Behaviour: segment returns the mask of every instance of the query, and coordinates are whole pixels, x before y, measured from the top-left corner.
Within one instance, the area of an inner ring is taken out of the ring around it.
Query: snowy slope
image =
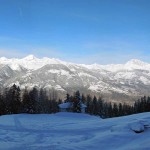
[[[46,58],[46,57],[39,59],[32,55],[26,57],[21,59],[14,58],[12,59],[8,59],[4,57],[0,58],[0,85],[6,87],[10,86],[14,83],[21,86],[21,88],[29,87],[31,88],[35,86],[48,89],[54,89],[61,93],[65,94],[67,92],[73,92],[76,90],[82,90],[81,92],[87,93],[91,93],[99,95],[103,95],[105,97],[112,99],[122,99],[124,96],[127,100],[126,96],[131,97],[141,96],[145,95],[149,95],[150,91],[150,64],[135,59],[131,60],[124,64],[116,64],[104,65],[94,64],[90,65],[80,64],[74,64],[69,62],[65,62],[58,59],[52,58]]]
[[[120,117],[111,119],[106,119],[104,120],[97,117],[92,116],[84,114],[68,113],[55,113],[57,114],[45,115],[33,115],[29,114],[9,115],[0,116],[0,149],[5,150],[59,150],[101,150],[99,149],[106,150],[150,150],[150,113],[143,113],[124,117]],[[140,126],[144,126],[144,132],[136,134],[133,130]]]

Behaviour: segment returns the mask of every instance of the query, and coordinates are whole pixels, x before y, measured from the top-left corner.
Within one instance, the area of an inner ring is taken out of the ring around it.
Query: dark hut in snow
[[[65,102],[61,104],[59,104],[59,108],[61,112],[72,112],[73,110],[73,102]],[[81,102],[80,101],[80,105],[81,113],[85,113],[85,110],[87,106]]]
[[[72,111],[72,106],[73,108],[72,102],[65,102],[61,104],[59,104],[59,108],[61,112],[68,112]]]

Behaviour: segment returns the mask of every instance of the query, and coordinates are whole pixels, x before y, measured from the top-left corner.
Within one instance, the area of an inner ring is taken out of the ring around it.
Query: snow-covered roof
[[[86,105],[82,103],[81,106],[81,108],[86,108],[87,106]]]
[[[59,108],[68,109],[66,108],[71,108],[72,106],[72,102],[64,102],[66,103],[59,104]],[[81,106],[81,108],[86,108],[87,106],[86,105],[82,103]]]
[[[65,108],[63,109],[69,108],[73,105],[72,104],[71,102],[67,102],[65,103],[59,104],[59,108]]]

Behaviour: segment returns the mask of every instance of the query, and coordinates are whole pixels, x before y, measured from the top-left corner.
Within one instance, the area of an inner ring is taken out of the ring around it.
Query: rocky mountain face
[[[85,94],[89,93],[95,95],[104,97],[104,99],[111,100],[119,101],[128,100],[133,100],[139,96],[149,95],[150,91],[150,64],[135,59],[130,61],[125,64],[118,64],[104,65],[94,64],[90,65],[80,64],[75,64],[66,62],[56,59],[52,58],[52,59],[46,57],[41,59],[37,58],[32,55],[30,55],[22,59],[8,59],[4,57],[0,58],[0,87],[8,87],[14,84],[19,85],[22,89],[26,87],[31,88],[35,86],[39,88],[45,88],[48,90],[54,89],[52,90],[58,91],[59,95],[63,97],[67,92],[71,93],[77,90],[79,90]]]

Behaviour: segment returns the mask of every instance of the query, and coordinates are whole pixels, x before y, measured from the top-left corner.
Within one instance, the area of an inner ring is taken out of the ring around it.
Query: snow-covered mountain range
[[[150,64],[135,59],[131,60],[124,64],[116,64],[104,65],[94,64],[90,65],[80,64],[76,64],[62,61],[58,59],[50,58],[45,57],[40,59],[32,55],[26,57],[21,59],[15,59],[17,58],[10,59],[3,57],[0,58],[0,83],[1,87],[6,87],[10,86],[14,83],[18,85],[22,88],[29,87],[31,88],[35,86],[50,89],[56,89],[59,93],[64,94],[67,92],[72,92],[76,90],[80,90],[85,93],[91,93],[99,95],[107,96],[107,98],[112,99],[120,99],[120,97],[126,97],[131,96],[129,97],[148,95],[150,92]]]

